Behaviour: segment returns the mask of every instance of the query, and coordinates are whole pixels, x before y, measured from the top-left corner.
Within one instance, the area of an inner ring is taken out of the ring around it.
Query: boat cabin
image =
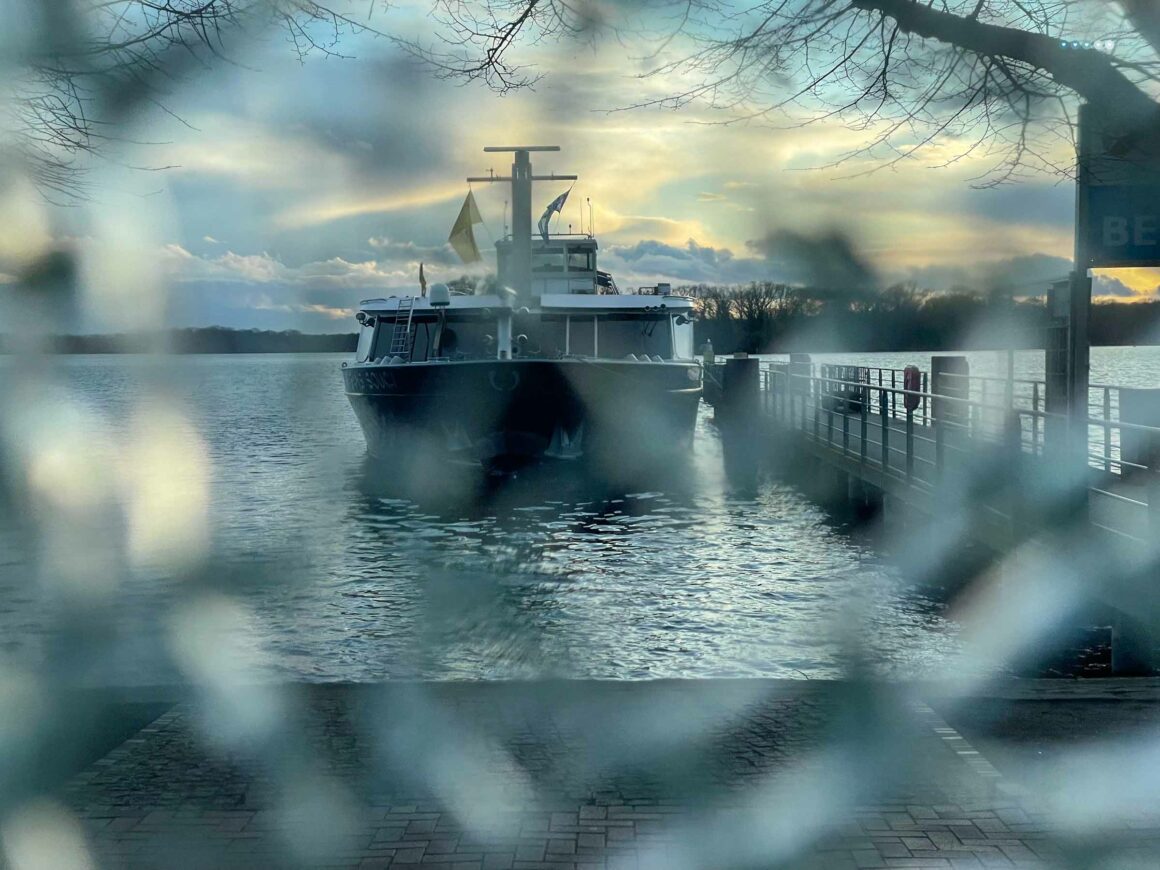
[[[447,304],[432,304],[432,297],[394,297],[362,301],[358,317],[360,328],[356,359],[357,363],[402,364],[416,362],[450,362],[492,359],[606,359],[652,362],[693,359],[692,301],[684,297],[635,295],[610,296],[570,292],[542,294],[536,308],[508,306],[499,296],[451,296]],[[510,352],[501,346],[510,335]]]

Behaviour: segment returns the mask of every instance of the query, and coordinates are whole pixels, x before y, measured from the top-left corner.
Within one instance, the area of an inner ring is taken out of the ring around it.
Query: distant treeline
[[[699,312],[695,327],[697,349],[709,338],[718,354],[741,350],[749,352],[855,352],[1043,347],[1047,313],[1043,301],[1017,301],[965,291],[930,292],[902,284],[874,294],[842,294],[761,282],[734,286],[695,285],[676,289],[694,297]],[[50,336],[49,349],[59,353],[267,353],[354,352],[356,334],[306,334],[294,330],[270,331],[210,327],[179,329],[152,333]],[[1089,333],[1093,345],[1160,344],[1160,301],[1132,303],[1103,302],[1093,306]],[[14,339],[0,335],[0,353],[16,350]]]
[[[243,330],[219,327],[177,329],[150,333],[51,336],[47,340],[51,351],[68,354],[144,353],[163,352],[193,354],[353,352],[357,341],[356,334],[307,334],[294,330],[279,331]],[[0,336],[0,352],[12,352],[16,343],[9,337]]]
[[[1048,319],[1045,304],[1042,300],[1012,301],[1009,297],[964,291],[932,292],[901,284],[877,293],[843,294],[757,281],[748,285],[718,287],[697,285],[677,289],[695,297],[699,313],[695,331],[698,348],[709,338],[718,352],[804,352],[940,350],[955,349],[1042,348]],[[1135,303],[1099,303],[1093,306],[1090,327],[1091,342],[1095,345],[1160,344],[1160,301]]]

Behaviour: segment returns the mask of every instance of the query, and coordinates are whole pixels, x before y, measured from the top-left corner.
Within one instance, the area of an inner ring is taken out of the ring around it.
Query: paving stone
[[[936,848],[933,842],[928,837],[913,837],[903,836],[901,839],[904,846],[911,851],[918,850],[932,850]]]
[[[543,861],[546,850],[546,842],[538,843],[527,843],[519,845],[515,852],[515,859],[517,862],[522,861]]]
[[[900,842],[896,843],[891,843],[875,842],[876,850],[884,857],[910,857],[910,852],[908,848]]]
[[[563,839],[553,838],[548,841],[546,852],[554,857],[557,857],[562,854],[575,854],[577,842],[573,839]]]

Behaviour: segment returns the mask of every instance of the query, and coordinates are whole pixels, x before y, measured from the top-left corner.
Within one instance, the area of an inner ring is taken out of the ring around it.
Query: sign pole
[[[1092,286],[1092,280],[1089,274],[1090,255],[1088,251],[1090,163],[1094,139],[1088,104],[1079,106],[1077,140],[1077,172],[1074,243],[1074,270],[1071,275],[1069,298],[1066,371],[1068,400],[1067,404],[1071,447],[1081,470],[1086,467],[1088,447],[1087,428],[1090,357],[1090,341],[1089,328]]]

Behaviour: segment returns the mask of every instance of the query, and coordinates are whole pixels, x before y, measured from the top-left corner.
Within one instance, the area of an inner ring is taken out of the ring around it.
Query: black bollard
[[[760,416],[760,360],[739,353],[725,361],[721,400],[715,414],[721,433],[726,475],[732,485],[748,489],[756,484],[759,465],[764,446]]]
[[[760,405],[760,361],[743,354],[737,354],[726,360],[724,373],[720,408],[722,420],[726,425],[740,425],[747,428],[757,421]]]

